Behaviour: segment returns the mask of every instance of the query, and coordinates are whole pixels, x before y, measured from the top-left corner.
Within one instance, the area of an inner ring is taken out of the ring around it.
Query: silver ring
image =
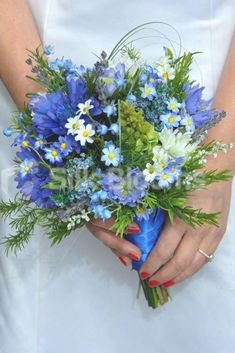
[[[199,249],[198,250],[199,252],[206,257],[209,262],[211,262],[214,258],[214,254],[208,255],[210,254],[205,253],[203,250]]]

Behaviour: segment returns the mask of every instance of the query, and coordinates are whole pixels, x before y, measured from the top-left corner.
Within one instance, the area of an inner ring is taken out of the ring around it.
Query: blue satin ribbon
[[[131,234],[128,234],[124,237],[138,247],[141,251],[141,257],[139,261],[132,260],[132,268],[138,272],[142,265],[146,260],[149,254],[156,243],[160,235],[165,219],[165,214],[162,209],[158,208],[151,213],[148,220],[135,218],[137,219],[133,220],[137,223],[140,228],[141,232],[135,235]]]

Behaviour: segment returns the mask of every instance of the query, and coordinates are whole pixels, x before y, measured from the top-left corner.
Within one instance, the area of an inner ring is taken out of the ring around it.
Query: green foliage
[[[59,89],[63,91],[67,90],[66,89],[64,75],[64,71],[63,67],[59,72],[57,72],[51,69],[50,68],[48,64],[48,60],[46,56],[42,53],[40,53],[39,48],[38,46],[35,51],[27,50],[29,52],[29,56],[33,61],[38,72],[36,77],[29,76],[25,76],[28,78],[36,82],[40,85],[44,87],[45,87],[48,92],[53,92]],[[33,95],[34,95],[34,93],[26,95],[29,97]]]
[[[4,219],[9,218],[9,226],[14,230],[14,234],[10,234],[2,239],[4,240],[0,244],[4,245],[6,254],[7,255],[11,252],[17,253],[19,251],[23,249],[30,240],[33,235],[37,225],[43,228],[48,236],[48,238],[52,240],[51,245],[57,244],[71,233],[67,228],[67,223],[60,220],[55,210],[49,209],[37,208],[31,205],[29,201],[27,200],[16,197],[14,201],[5,202],[3,201],[0,202],[0,214]]]
[[[113,213],[115,217],[115,222],[112,228],[116,233],[118,236],[123,237],[128,225],[132,222],[135,216],[135,213],[133,209],[127,206],[122,206],[118,205],[116,209],[113,210]]]
[[[185,84],[190,82],[189,75],[189,71],[193,61],[193,56],[199,52],[190,53],[189,51],[189,53],[185,53],[180,57],[173,62],[173,66],[175,70],[175,76],[173,80],[169,80],[169,82],[168,82],[171,95],[181,101],[185,98],[184,87]]]

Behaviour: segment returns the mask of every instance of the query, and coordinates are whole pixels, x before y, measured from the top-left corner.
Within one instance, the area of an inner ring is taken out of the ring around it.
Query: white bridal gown
[[[234,353],[235,341],[235,198],[233,197],[227,233],[216,253],[215,260],[207,265],[189,280],[170,289],[173,301],[156,311],[148,308],[143,295],[136,301],[137,279],[136,273],[122,266],[113,254],[85,230],[73,234],[59,245],[51,248],[46,237],[38,234],[17,258],[13,254],[6,258],[2,246],[0,254],[0,353],[125,353],[129,352],[168,353]],[[99,54],[103,49],[109,51],[121,36],[136,25],[153,20],[167,22],[173,25],[179,31],[185,48],[192,51],[204,51],[197,59],[197,64],[193,72],[195,78],[201,81],[207,88],[207,96],[211,96],[215,91],[232,36],[235,22],[235,0],[200,0],[196,1],[150,0],[78,0],[31,0],[30,4],[44,44],[55,44],[56,56],[71,58],[79,64],[93,64],[95,57],[92,52]],[[8,198],[14,196],[14,191],[8,181],[11,175],[12,155],[7,140],[1,136],[1,197]],[[15,107],[4,86],[0,85],[0,113],[2,127],[6,127],[12,111]],[[158,47],[143,45],[149,57],[160,57],[160,53]],[[1,227],[1,236],[5,235],[9,230],[2,222]],[[161,27],[161,31],[175,39],[174,33]]]

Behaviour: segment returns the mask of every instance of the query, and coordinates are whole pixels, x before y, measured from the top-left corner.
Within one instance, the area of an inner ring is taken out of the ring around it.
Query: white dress
[[[207,265],[189,280],[170,289],[173,301],[158,310],[149,309],[142,294],[139,300],[135,299],[138,282],[136,273],[122,266],[113,254],[85,230],[75,233],[66,239],[61,245],[50,248],[47,237],[39,234],[33,238],[29,246],[16,257],[12,255],[5,257],[3,246],[0,250],[0,353],[118,353],[122,352],[179,353],[234,352],[235,342],[235,224],[234,216],[235,208],[235,198],[233,198],[227,232],[216,253],[215,260]],[[44,44],[55,44],[56,55],[71,58],[79,63],[92,64],[95,58],[92,52],[99,54],[103,48],[109,51],[119,38],[135,25],[154,20],[167,22],[175,26],[180,33],[185,48],[192,51],[204,51],[202,55],[198,56],[194,74],[207,88],[208,97],[214,93],[228,49],[234,28],[235,18],[235,0],[199,0],[195,1],[151,0],[78,0],[31,0],[30,3]],[[7,184],[7,176],[11,174],[11,162],[12,154],[6,140],[1,135],[1,197],[14,197],[14,190]],[[0,89],[0,112],[2,128],[7,126],[11,111],[16,108],[2,83]],[[147,47],[147,55],[159,56],[158,49]],[[10,230],[2,223],[0,228],[2,237]]]

